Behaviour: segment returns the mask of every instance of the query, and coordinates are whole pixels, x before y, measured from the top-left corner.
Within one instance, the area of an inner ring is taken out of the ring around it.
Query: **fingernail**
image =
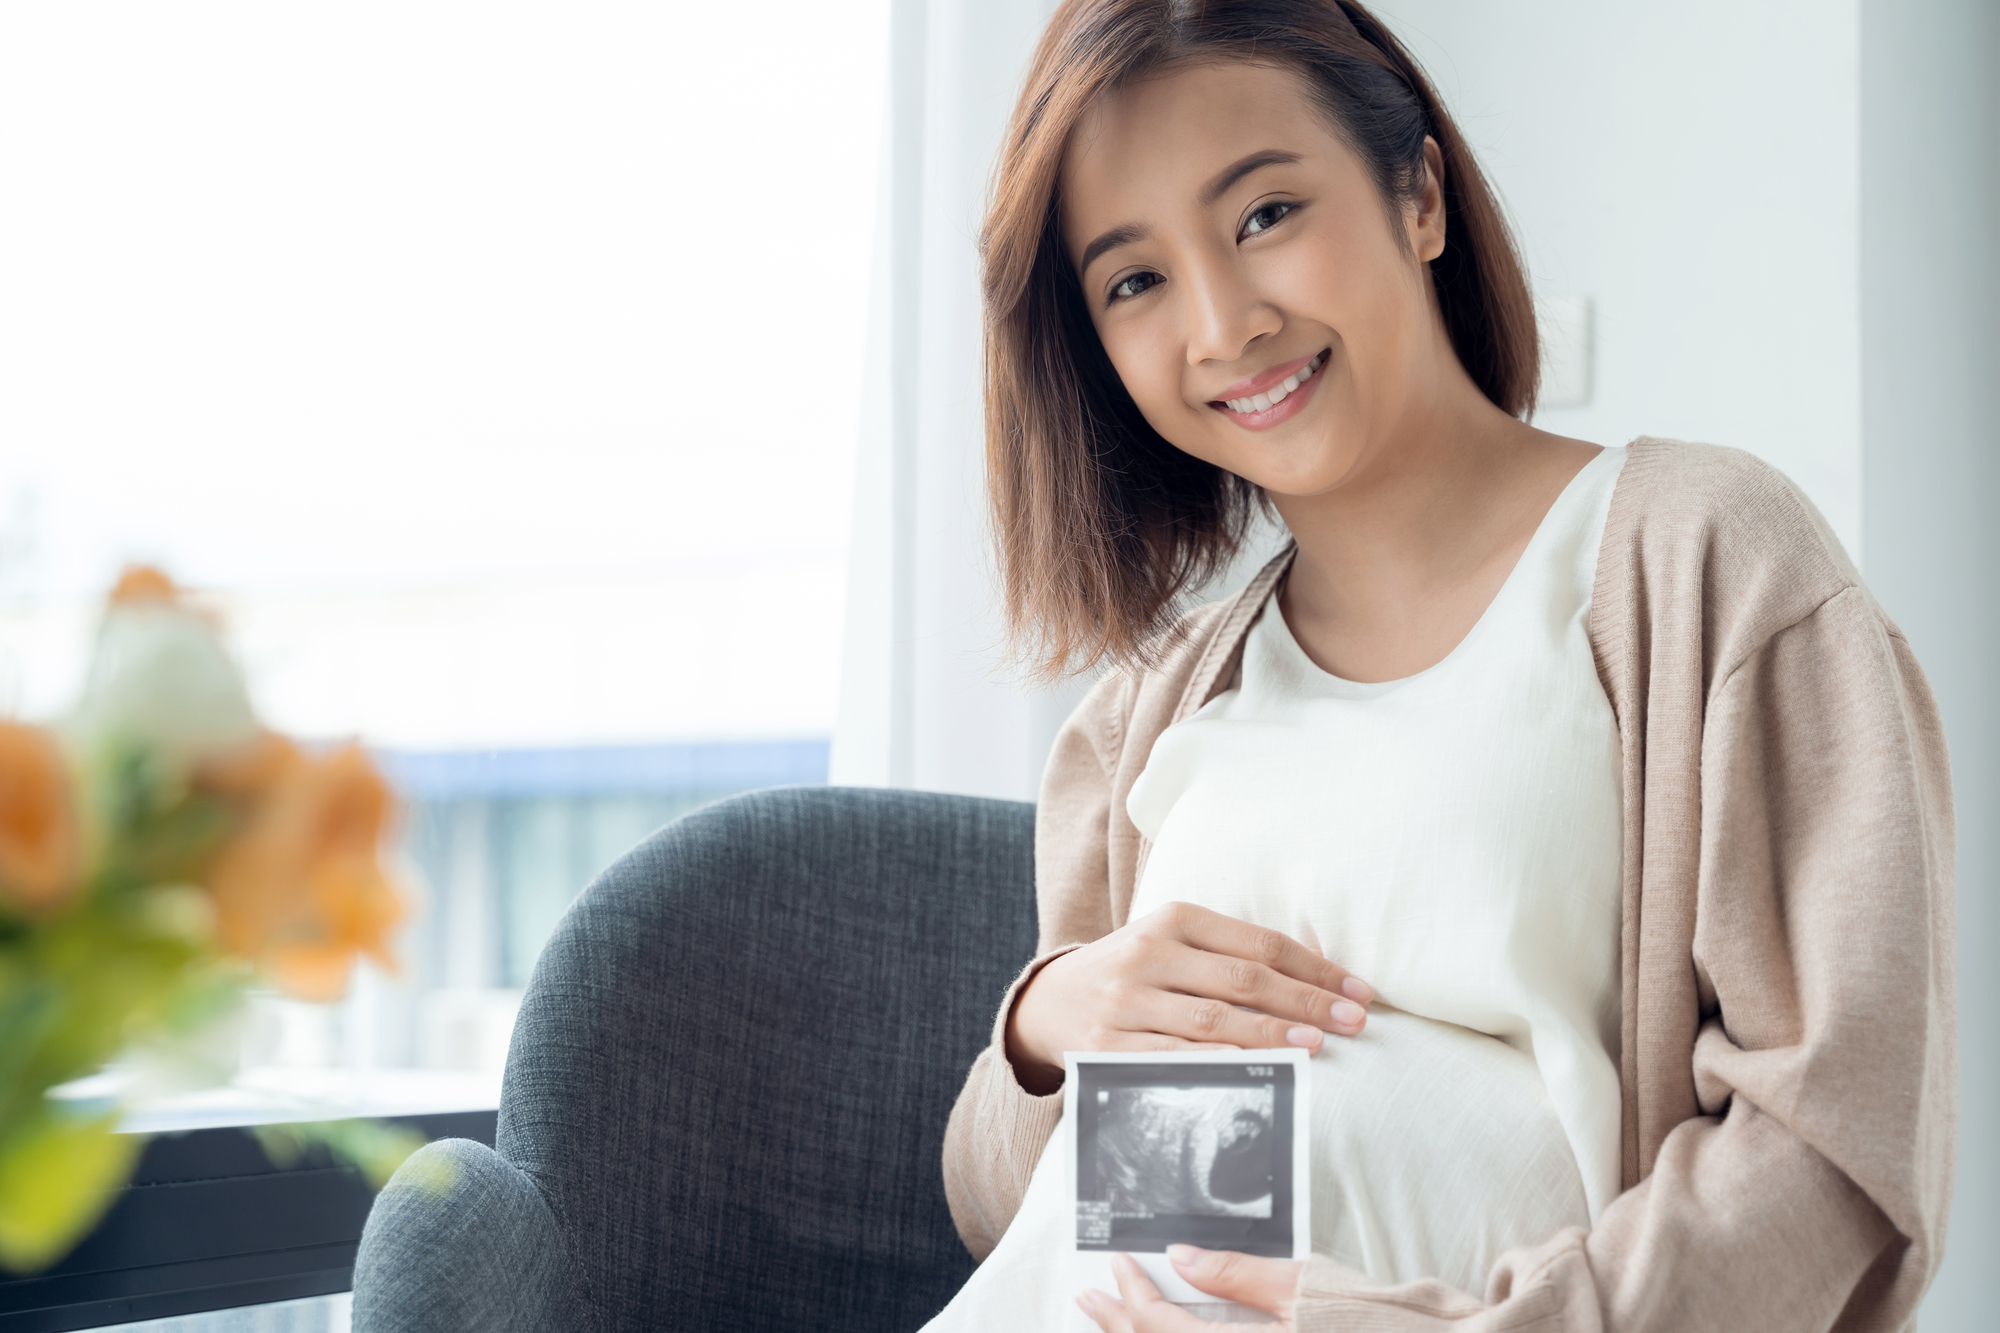
[[[1372,987],[1357,977],[1349,976],[1341,983],[1341,991],[1350,999],[1364,1005],[1373,1001],[1376,993]]]
[[[1091,1313],[1093,1303],[1094,1293],[1088,1290],[1076,1296],[1076,1304],[1087,1314]]]
[[[1323,1035],[1321,1031],[1309,1026],[1300,1025],[1288,1028],[1286,1035],[1289,1044],[1310,1049],[1316,1047],[1322,1039]]]
[[[1365,1020],[1365,1012],[1359,1005],[1346,1000],[1334,1002],[1331,1008],[1331,1019],[1336,1026],[1344,1028],[1359,1027]]]
[[[1186,1244],[1175,1244],[1167,1246],[1167,1255],[1177,1267],[1188,1267],[1194,1265],[1204,1252],[1197,1247]]]

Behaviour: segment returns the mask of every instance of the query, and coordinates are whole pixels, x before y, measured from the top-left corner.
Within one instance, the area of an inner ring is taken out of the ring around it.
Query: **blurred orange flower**
[[[133,605],[148,603],[179,604],[180,591],[170,577],[155,567],[142,565],[126,566],[108,599],[114,604]]]
[[[201,770],[200,784],[242,808],[244,823],[223,845],[204,878],[214,899],[221,946],[260,965],[282,988],[305,1000],[332,1000],[342,993],[356,955],[364,952],[393,970],[388,934],[406,913],[405,902],[381,863],[381,847],[394,811],[393,795],[361,748],[350,745],[323,755],[307,755],[282,737],[269,734]]]
[[[53,738],[44,730],[16,723],[0,722],[0,906],[31,914],[46,913],[66,903],[79,887],[79,840],[65,763]]]

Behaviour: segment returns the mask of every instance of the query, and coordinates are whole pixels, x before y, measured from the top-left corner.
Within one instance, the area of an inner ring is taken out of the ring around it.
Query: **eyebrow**
[[[1249,155],[1231,164],[1216,175],[1197,195],[1201,206],[1209,207],[1245,176],[1269,166],[1295,163],[1302,160],[1299,154],[1283,150],[1267,149]],[[1124,224],[1103,232],[1085,247],[1077,270],[1085,273],[1096,259],[1107,252],[1142,239],[1149,234],[1148,229],[1134,224]]]
[[[1235,184],[1247,175],[1269,166],[1297,163],[1302,160],[1299,154],[1283,150],[1267,149],[1246,156],[1223,170],[1200,192],[1199,200],[1203,208],[1212,205]]]
[[[1148,234],[1148,229],[1132,224],[1125,224],[1113,228],[1101,234],[1086,247],[1078,267],[1080,273],[1087,272],[1091,264],[1104,253],[1142,239]]]

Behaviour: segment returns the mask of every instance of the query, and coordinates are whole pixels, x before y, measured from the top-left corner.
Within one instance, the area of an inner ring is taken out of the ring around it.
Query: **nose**
[[[1258,338],[1278,331],[1283,323],[1281,313],[1257,291],[1233,262],[1234,253],[1201,261],[1184,275],[1182,286],[1187,360],[1191,366],[1210,361],[1227,364],[1238,360]]]

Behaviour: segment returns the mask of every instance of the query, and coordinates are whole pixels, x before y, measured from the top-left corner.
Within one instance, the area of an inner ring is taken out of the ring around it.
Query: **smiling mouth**
[[[1257,394],[1236,398],[1211,401],[1211,405],[1238,415],[1249,415],[1266,411],[1278,405],[1312,378],[1323,366],[1330,354],[1330,349],[1324,349],[1297,371]]]

